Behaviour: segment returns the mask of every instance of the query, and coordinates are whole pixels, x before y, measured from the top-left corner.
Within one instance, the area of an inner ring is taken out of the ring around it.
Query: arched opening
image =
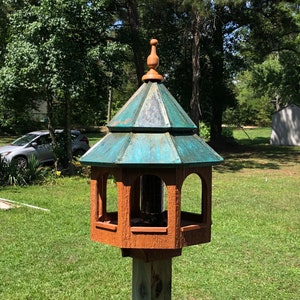
[[[118,194],[116,181],[114,175],[106,173],[98,180],[98,209],[97,207],[98,215],[98,221],[107,223],[116,224],[118,223],[117,213],[118,207]]]
[[[190,218],[192,215],[197,216],[197,221],[203,221],[203,214],[204,206],[203,202],[205,197],[205,192],[203,183],[201,178],[197,173],[192,173],[185,179],[181,189],[181,206],[182,222],[182,226],[190,225],[185,220]]]
[[[145,174],[137,178],[133,185],[130,199],[131,205],[130,218],[130,222],[131,226],[154,227],[167,227],[167,191],[166,186],[163,180],[159,177],[155,175],[149,174]]]
[[[107,196],[107,208],[106,206],[107,212],[116,212],[118,209],[118,195],[116,179],[115,179],[114,175],[110,174],[109,174],[107,178],[106,184]]]

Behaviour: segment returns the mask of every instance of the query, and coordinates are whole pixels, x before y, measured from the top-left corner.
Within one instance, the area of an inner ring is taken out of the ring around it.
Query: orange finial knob
[[[142,78],[143,81],[154,80],[152,81],[157,81],[161,82],[163,80],[163,76],[159,74],[156,70],[159,64],[159,58],[156,53],[156,47],[158,43],[159,42],[155,39],[151,39],[150,42],[151,48],[151,52],[147,59],[147,64],[150,69]]]

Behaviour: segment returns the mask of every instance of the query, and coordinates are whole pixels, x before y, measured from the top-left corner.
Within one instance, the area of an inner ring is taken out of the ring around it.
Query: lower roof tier
[[[192,134],[170,134],[169,132],[161,133],[148,133],[116,132],[110,132],[81,157],[80,162],[85,165],[98,166],[114,166],[118,165],[122,166],[151,167],[168,167],[184,165],[205,166],[219,164],[223,162],[223,158],[201,139],[198,135]]]

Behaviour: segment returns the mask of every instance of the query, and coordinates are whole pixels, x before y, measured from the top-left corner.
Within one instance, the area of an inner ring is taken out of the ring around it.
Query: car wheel
[[[73,154],[74,159],[77,160],[83,155],[84,155],[86,151],[82,149],[77,149]]]
[[[28,163],[26,158],[22,156],[18,156],[20,157],[15,157],[12,161],[17,167],[17,168],[21,169],[21,168],[25,169],[26,168]]]

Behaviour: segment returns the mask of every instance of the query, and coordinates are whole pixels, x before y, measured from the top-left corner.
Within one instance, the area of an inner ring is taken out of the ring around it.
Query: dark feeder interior
[[[167,227],[167,214],[164,210],[164,185],[162,181],[159,177],[152,175],[143,175],[140,179],[140,196],[139,203],[135,203],[134,207],[132,208],[131,215],[131,226],[150,226]]]
[[[137,258],[141,258],[147,261],[176,256],[181,254],[181,249],[186,246],[209,242],[211,235],[211,204],[212,166],[220,163],[224,160],[195,133],[196,126],[161,82],[163,77],[157,73],[158,59],[156,52],[157,40],[151,40],[152,51],[147,61],[150,71],[143,77],[144,83],[108,124],[109,133],[80,159],[82,164],[91,165],[91,236],[93,240],[122,248],[122,255]],[[198,174],[200,183],[202,195],[199,196],[199,213],[181,211],[181,205],[182,187],[186,178],[191,174]],[[107,182],[110,175],[114,177],[117,189],[117,211],[107,212]]]

